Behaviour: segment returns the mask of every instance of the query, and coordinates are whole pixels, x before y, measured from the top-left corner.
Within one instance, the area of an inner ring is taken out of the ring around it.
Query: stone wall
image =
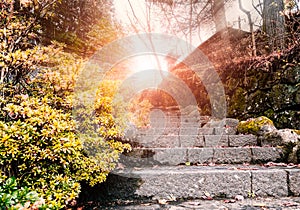
[[[267,56],[265,50],[266,44],[264,35],[256,31],[257,47],[258,57],[251,57],[251,34],[241,31],[229,28],[226,32],[226,40],[221,36],[221,32],[215,35],[198,47],[207,57],[211,61],[219,75],[224,85],[227,96],[228,108],[227,112],[229,117],[237,118],[243,120],[253,117],[266,116],[274,121],[276,128],[289,128],[300,129],[300,46],[296,46],[283,52],[271,54]],[[184,62],[175,67],[172,72],[185,81],[196,97],[202,115],[207,115],[211,114],[209,96],[201,80],[195,78],[188,68],[183,65]],[[193,53],[184,60],[195,60]]]
[[[229,107],[228,114],[231,117],[236,117],[240,119],[265,115],[274,121],[276,127],[281,128],[291,128],[300,129],[300,47],[296,47],[282,54],[274,54],[266,58],[259,60],[259,59],[238,64],[234,67],[229,67],[226,71],[221,73],[225,86],[226,91],[228,95],[228,103]]]

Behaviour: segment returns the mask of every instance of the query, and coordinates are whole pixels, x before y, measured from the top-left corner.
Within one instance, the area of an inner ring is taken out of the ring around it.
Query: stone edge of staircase
[[[178,165],[189,164],[195,165],[196,164],[206,164],[208,163],[225,164],[258,163],[279,162],[283,160],[283,152],[281,148],[269,147],[228,147],[226,148],[216,147],[214,148],[143,148],[135,149],[131,152],[126,155],[122,155],[120,159],[121,163],[127,166],[135,166],[164,165],[174,166]]]
[[[272,168],[262,169],[255,165],[251,165],[246,168],[234,168],[238,165],[233,165],[232,168],[223,168],[224,166],[218,166],[206,168],[195,166],[167,167],[150,168],[136,169],[137,168],[115,171],[110,174],[106,182],[99,186],[101,190],[93,192],[89,192],[89,197],[94,200],[103,201],[112,201],[121,200],[125,201],[142,200],[159,200],[163,199],[173,201],[180,199],[200,199],[208,195],[214,198],[232,198],[238,195],[246,197],[252,196],[265,197],[275,197],[300,196],[300,190],[299,186],[300,180],[300,168],[288,169],[290,168]]]

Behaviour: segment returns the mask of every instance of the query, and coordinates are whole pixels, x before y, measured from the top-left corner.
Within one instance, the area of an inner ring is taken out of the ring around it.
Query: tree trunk
[[[253,24],[251,14],[251,12],[247,10],[243,7],[242,2],[243,1],[239,0],[238,2],[240,10],[246,14],[248,19],[250,31],[251,32],[252,46],[252,54],[253,56],[257,56],[256,43],[255,36],[253,28]],[[240,16],[239,19],[239,29],[241,29],[240,22]]]
[[[216,33],[226,28],[227,27],[227,23],[225,9],[224,4],[225,6],[225,1],[223,0],[213,0],[212,5],[212,10],[213,20],[215,24],[216,29]]]
[[[263,19],[263,28],[264,32],[268,35],[269,39],[269,46],[271,51],[273,51],[277,49],[284,49],[285,43],[285,23],[284,16],[280,14],[280,13],[284,11],[284,5],[283,0],[264,0]]]

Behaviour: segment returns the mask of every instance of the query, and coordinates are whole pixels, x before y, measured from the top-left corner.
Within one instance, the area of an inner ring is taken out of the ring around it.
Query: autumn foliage
[[[5,0],[0,3],[0,110],[0,187],[15,177],[14,190],[29,189],[25,192],[37,191],[39,197],[44,200],[43,204],[44,208],[59,209],[65,206],[79,195],[82,181],[91,185],[105,181],[107,175],[114,167],[121,151],[130,147],[117,141],[122,134],[118,127],[114,126],[115,122],[109,113],[109,98],[114,95],[107,96],[108,100],[101,99],[105,106],[97,107],[98,113],[95,122],[100,129],[95,136],[86,135],[82,137],[78,131],[78,124],[72,116],[72,110],[74,106],[72,97],[77,76],[85,62],[85,57],[80,55],[82,51],[94,52],[88,46],[72,48],[70,43],[52,36],[45,36],[46,29],[44,27],[45,21],[53,19],[58,15],[57,11],[61,13],[60,5],[66,5],[68,1],[56,0],[45,0],[41,1],[25,0],[18,1],[10,0]],[[94,28],[85,28],[83,39],[87,37],[89,33],[101,32],[101,27],[106,33],[108,28],[113,32],[113,28],[108,19],[101,24]],[[85,142],[100,145],[96,155],[90,157],[84,146]],[[112,35],[109,40],[101,39],[99,44],[94,39],[93,46],[100,46],[112,40]],[[6,192],[4,188],[0,188],[0,195],[12,196],[13,191]],[[67,19],[61,19],[60,24],[67,23]],[[101,120],[108,120],[110,124],[103,124]],[[61,27],[60,34],[64,34],[65,29]],[[5,208],[13,208],[10,202]],[[14,203],[20,207],[26,203]],[[74,20],[82,17],[74,16]],[[103,89],[110,88],[104,85]]]

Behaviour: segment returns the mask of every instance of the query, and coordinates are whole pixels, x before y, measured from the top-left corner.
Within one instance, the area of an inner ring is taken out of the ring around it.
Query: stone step
[[[177,201],[181,199],[197,199],[205,197],[209,197],[216,198],[220,197],[225,198],[232,198],[238,195],[246,197],[253,196],[268,197],[300,196],[300,168],[276,167],[272,167],[268,168],[257,165],[220,165],[218,166],[183,166],[140,168],[142,169],[133,168],[113,171],[108,177],[107,181],[92,191],[86,192],[91,200],[95,201],[122,200],[130,201],[135,200],[162,200]]]
[[[205,124],[210,127],[235,127],[237,126],[239,121],[235,119],[229,118],[220,119],[216,119],[212,117],[207,116],[193,117],[184,116],[180,116],[178,117],[160,117],[150,118],[150,125],[154,127],[158,126],[166,125],[164,126],[169,127],[173,125],[189,126],[190,125],[198,125],[203,126]]]
[[[140,147],[151,148],[165,148],[188,147],[231,147],[254,146],[258,146],[257,137],[253,135],[211,135],[200,134],[196,135],[140,135],[133,138],[128,139],[129,143],[131,142]]]
[[[184,122],[189,123],[187,122],[196,123],[194,122],[206,123],[208,121],[205,117],[205,119],[201,118],[193,118],[182,116],[176,117],[172,117],[168,116],[170,117],[154,118],[150,118],[150,122],[154,123],[163,122]]]
[[[156,122],[152,122],[150,125],[151,127],[156,128],[171,128],[178,127],[182,128],[191,127],[200,127],[204,125],[200,122],[192,122],[176,121],[168,122],[162,121],[158,121]]]
[[[193,127],[163,127],[144,129],[140,129],[136,131],[136,135],[138,136],[161,135],[224,135],[235,135],[236,133],[236,129],[230,128],[200,128],[197,126]]]
[[[136,148],[129,153],[121,155],[120,161],[124,166],[129,167],[142,167],[152,165],[168,165],[172,166],[190,164],[192,165],[213,163],[218,164],[231,164],[254,163],[280,162],[283,160],[283,153],[282,149],[273,147],[230,147],[226,148]]]
[[[129,202],[125,200],[120,202],[119,200],[115,202],[107,203],[109,204],[102,203],[90,206],[89,204],[90,209],[120,210],[162,210],[160,209],[169,210],[247,210],[259,210],[263,209],[284,210],[300,210],[300,197],[288,196],[290,197],[258,197],[241,198],[239,195],[236,199],[232,199],[220,198],[212,200],[203,198],[201,199],[182,199],[178,201],[167,201],[161,200],[161,202],[154,200],[145,200],[133,202]]]

